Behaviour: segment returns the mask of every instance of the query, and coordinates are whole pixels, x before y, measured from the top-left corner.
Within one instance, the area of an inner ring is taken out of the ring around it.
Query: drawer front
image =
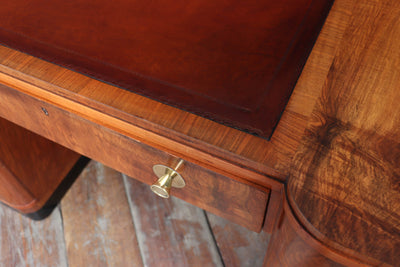
[[[155,182],[157,178],[153,173],[152,167],[156,164],[161,164],[173,167],[178,160],[175,156],[146,145],[116,131],[102,126],[69,112],[8,87],[0,84],[0,116],[9,120],[92,159],[99,161],[133,178],[148,184]],[[171,194],[199,207],[244,226],[254,231],[260,231],[263,222],[270,190],[264,190],[236,181],[192,163],[185,162],[179,172],[185,178],[186,186],[181,189],[172,189]]]

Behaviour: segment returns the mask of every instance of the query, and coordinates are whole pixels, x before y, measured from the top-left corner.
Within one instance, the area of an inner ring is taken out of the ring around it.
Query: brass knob
[[[182,165],[184,161],[180,160],[174,169],[163,165],[154,165],[153,170],[156,175],[159,179],[152,185],[150,187],[153,192],[159,196],[165,198],[169,198],[170,192],[171,187],[179,188],[183,188],[185,186],[185,182],[181,175],[177,171]]]

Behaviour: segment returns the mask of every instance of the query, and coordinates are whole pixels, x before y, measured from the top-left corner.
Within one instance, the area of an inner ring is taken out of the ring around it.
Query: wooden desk
[[[154,164],[174,165],[180,158],[186,162],[182,171],[188,187],[171,191],[173,195],[256,231],[264,230],[274,232],[265,261],[265,266],[362,265],[397,265],[400,255],[399,130],[400,77],[399,73],[400,3],[394,0],[336,0],[281,119],[270,141],[262,139],[98,81],[5,47],[0,48],[0,116],[23,127],[6,135],[17,144],[22,144],[24,128],[32,131],[69,149],[68,150],[38,141],[33,155],[27,156],[33,163],[50,149],[63,156],[47,156],[43,162],[56,162],[54,168],[64,174],[67,168],[63,167],[76,161],[79,154],[95,159],[149,185],[156,180],[151,169]],[[25,192],[20,204],[29,212],[41,206],[46,198],[39,192],[27,190],[25,181],[33,181],[24,175],[5,171],[13,167],[3,159],[2,175],[14,180],[10,187],[15,193]],[[62,180],[47,178],[37,188],[47,185],[50,190]],[[46,167],[41,172],[47,173]]]

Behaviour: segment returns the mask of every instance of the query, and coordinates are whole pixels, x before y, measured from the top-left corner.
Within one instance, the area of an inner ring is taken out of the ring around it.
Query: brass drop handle
[[[155,174],[159,179],[152,185],[150,187],[153,192],[159,196],[165,198],[169,198],[170,192],[171,187],[179,188],[183,188],[185,186],[185,182],[181,175],[176,171],[181,167],[184,162],[183,160],[180,160],[174,169],[163,165],[154,165],[153,170]]]

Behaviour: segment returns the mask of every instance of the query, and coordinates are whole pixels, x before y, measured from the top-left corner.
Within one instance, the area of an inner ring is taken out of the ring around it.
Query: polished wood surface
[[[44,103],[34,98],[4,86],[0,85],[0,92],[5,103],[0,106],[0,114],[17,123],[83,155],[108,165],[147,184],[153,184],[157,179],[152,169],[154,165],[159,164],[170,166],[175,166],[178,161],[177,157],[144,144],[119,133],[88,121],[77,116],[66,112],[48,103]],[[261,230],[270,190],[256,185],[252,185],[245,181],[236,181],[222,175],[201,167],[190,162],[185,162],[180,172],[185,179],[186,183],[184,190],[172,189],[171,194],[209,211],[213,212],[238,223],[255,231]],[[46,109],[47,114],[44,113],[42,108]],[[12,108],[15,112],[9,113]]]
[[[2,98],[8,100],[0,105],[1,116],[11,120],[79,152],[105,159],[122,172],[134,174],[129,150],[119,156],[112,153],[114,147],[128,147],[132,143],[139,143],[173,159],[181,158],[194,165],[227,178],[228,184],[233,181],[261,192],[272,191],[267,208],[277,215],[266,213],[264,229],[273,232],[280,231],[279,217],[281,213],[291,216],[282,233],[287,232],[303,246],[310,246],[319,263],[332,261],[347,265],[397,265],[399,246],[398,153],[398,116],[399,56],[397,47],[399,32],[399,3],[394,0],[336,0],[282,117],[270,141],[256,137],[87,77],[5,47],[0,47],[0,75]],[[60,129],[84,129],[85,137],[76,138],[80,133],[60,131]],[[286,207],[279,206],[286,193],[289,201]],[[40,108],[44,106],[51,115],[45,118]],[[18,108],[21,117],[8,111]],[[301,254],[295,259],[301,267]],[[56,118],[63,118],[63,123],[57,124]],[[275,239],[286,243],[284,236]],[[106,144],[100,140],[110,140]],[[282,247],[282,255],[286,255]]]
[[[119,162],[121,158],[112,157],[96,149],[96,138],[105,138],[113,142],[112,146],[121,146],[125,150],[124,142],[138,141],[191,162],[195,163],[239,181],[267,185],[271,188],[279,188],[283,185],[274,179],[266,179],[265,175],[251,170],[243,164],[234,164],[225,158],[222,150],[216,155],[208,150],[214,147],[203,142],[198,143],[190,138],[177,134],[183,141],[170,139],[171,130],[157,125],[138,116],[100,102],[96,99],[71,91],[70,82],[76,78],[79,84],[87,82],[85,77],[50,64],[3,47],[5,52],[4,63],[9,66],[0,65],[5,72],[0,74],[4,85],[0,86],[5,102],[0,108],[2,116],[35,132],[39,133],[68,147],[73,146],[75,151],[83,154],[88,153],[96,153],[103,156],[109,157],[110,160]],[[126,104],[132,100],[136,107],[153,110],[160,104],[131,93],[120,98],[118,92],[128,93],[127,91],[101,83],[99,85],[118,90],[114,96]],[[60,84],[49,83],[35,77],[31,72],[42,75],[51,75],[52,80],[62,73],[51,72],[51,70],[66,72],[67,76]],[[98,96],[105,100],[112,91],[102,91]],[[175,109],[176,113],[171,114],[186,116],[188,113]],[[72,133],[82,137],[76,137],[69,134],[70,129],[82,129],[78,131]],[[97,94],[100,90],[93,90],[97,85],[90,85],[90,92]],[[52,116],[46,116],[41,109],[44,106]],[[162,105],[168,110],[163,110],[163,115],[168,114],[170,106]],[[76,142],[75,138],[85,139],[85,142]],[[18,113],[8,113],[13,109],[18,109]],[[131,160],[129,156],[123,158],[127,163]],[[278,175],[276,171],[268,168],[269,172]],[[237,162],[243,158],[233,155]],[[138,97],[137,102],[128,96]],[[148,100],[145,107],[139,106]],[[56,123],[61,119],[65,123]],[[129,168],[128,164],[124,164],[124,168]],[[95,133],[102,129],[101,134]],[[87,148],[88,143],[94,143]],[[99,83],[92,79],[90,82]],[[87,132],[93,132],[89,136]],[[59,87],[62,85],[67,88]],[[210,121],[200,118],[205,121]]]
[[[144,144],[124,135],[88,121],[76,115],[68,113],[48,103],[45,103],[7,87],[0,85],[0,90],[4,103],[0,107],[0,114],[20,125],[46,137],[85,156],[99,161],[137,179],[142,182],[149,184],[154,183],[157,179],[152,170],[154,165],[159,164],[170,166],[175,166],[178,161],[177,157]],[[262,187],[250,184],[243,180],[239,182],[189,162],[185,162],[180,172],[185,179],[186,183],[184,190],[172,189],[171,194],[209,211],[213,212],[238,223],[255,231],[261,230],[270,190]],[[42,108],[46,109],[47,115],[43,112]],[[9,113],[12,108],[15,112]]]
[[[271,187],[264,175],[271,176],[278,180],[283,181],[289,172],[290,160],[296,149],[310,113],[327,74],[336,48],[340,42],[349,15],[347,11],[350,3],[335,5],[331,12],[298,82],[295,89],[270,142],[191,114],[92,79],[60,67],[26,55],[4,47],[0,47],[0,74],[2,83],[11,85],[46,102],[50,102],[73,113],[83,116],[91,121],[114,129],[150,145],[172,153],[190,161],[195,162],[210,169],[222,170],[233,175],[236,174],[244,179]],[[210,153],[215,160],[209,160]]]
[[[353,1],[339,1],[339,5],[335,3],[322,30],[287,106],[270,141],[267,141],[175,108],[106,84],[60,67],[2,46],[0,48],[0,79],[3,84],[7,84],[46,102],[50,102],[62,108],[96,123],[113,129],[140,141],[210,169],[223,171],[237,177],[262,185],[279,189],[281,184],[271,185],[265,175],[284,182],[289,172],[291,159],[297,147],[316,99],[323,85],[335,52],[341,40],[350,15],[348,11]],[[209,161],[210,155],[214,159]]]
[[[117,0],[112,3],[106,0],[100,0],[95,3],[87,0],[70,0],[67,5],[64,0],[54,0],[50,2],[34,2],[26,0],[15,0],[2,6],[0,13],[0,43],[113,84],[190,111],[227,125],[269,138],[284,108],[331,5],[332,0],[304,0],[222,1],[216,0],[208,2],[195,0],[190,3],[159,0],[145,4],[141,1]]]
[[[39,211],[46,203],[65,178],[81,156],[76,153],[27,130],[0,117],[0,200],[4,203],[17,210],[24,213],[33,213]]]
[[[350,11],[352,15],[344,35],[345,38],[336,53],[326,81],[300,146],[293,162],[293,166],[289,180],[288,194],[296,215],[315,238],[344,254],[374,265],[388,264],[395,266],[400,262],[400,121],[400,52],[398,45],[400,41],[400,2],[388,0],[375,1],[374,0],[358,1]]]
[[[271,237],[269,246],[264,261],[263,266],[268,267],[289,267],[296,266],[300,267],[317,266],[325,267],[354,266],[363,266],[358,263],[334,254],[330,251],[319,244],[316,244],[315,241],[310,239],[308,234],[296,220],[291,213],[290,208],[285,202],[285,212],[278,217],[279,223]],[[325,257],[328,254],[330,258]],[[335,261],[331,259],[333,257]]]

